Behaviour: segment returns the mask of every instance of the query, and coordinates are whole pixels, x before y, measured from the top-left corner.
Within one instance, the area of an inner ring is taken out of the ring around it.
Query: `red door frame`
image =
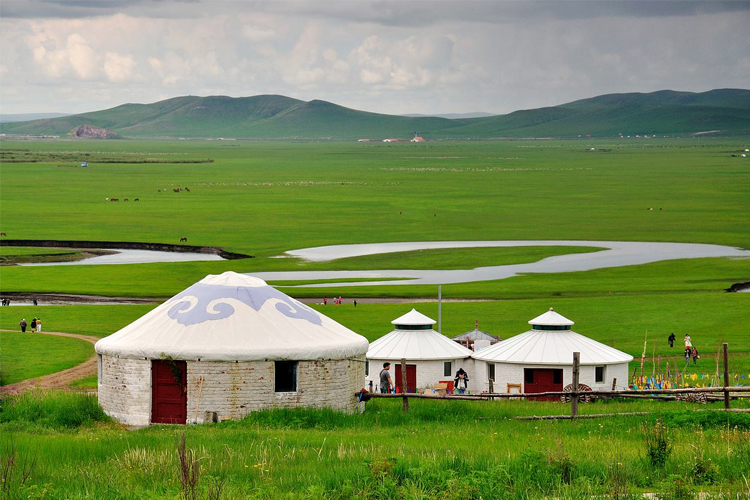
[[[187,419],[187,367],[185,361],[152,360],[152,401],[151,422],[155,424],[185,424]],[[181,381],[176,380],[172,365],[180,370]]]
[[[416,393],[416,371],[417,367],[413,364],[406,364],[407,386],[407,393]],[[402,393],[402,373],[400,364],[395,364],[395,378],[394,382],[396,387],[396,392]]]
[[[524,393],[561,392],[563,389],[563,369],[550,369],[524,368]],[[535,400],[555,401],[560,399],[557,397],[542,397],[538,398],[528,398]],[[555,373],[559,375],[559,383],[554,383]],[[528,380],[530,375],[531,381]]]

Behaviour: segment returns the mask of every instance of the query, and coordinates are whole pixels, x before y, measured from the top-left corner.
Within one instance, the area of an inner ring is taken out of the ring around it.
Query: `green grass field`
[[[93,346],[89,343],[80,339],[56,337],[45,335],[33,334],[28,332],[22,333],[0,332],[0,385],[7,385],[63,370],[79,364],[92,356],[94,352]]]
[[[24,495],[48,498],[139,498],[172,499],[181,495],[178,449],[183,431],[188,452],[197,469],[196,494],[206,499],[211,487],[222,482],[222,498],[273,499],[389,499],[586,498],[605,495],[624,499],[641,492],[657,493],[662,498],[691,498],[700,491],[708,498],[745,498],[750,492],[745,481],[750,474],[750,419],[747,414],[710,413],[686,403],[640,402],[600,402],[581,406],[582,413],[647,411],[652,415],[571,421],[516,421],[515,416],[565,413],[566,407],[555,403],[412,401],[408,415],[402,412],[400,401],[371,400],[364,414],[346,415],[324,410],[258,412],[241,421],[192,427],[158,426],[130,432],[108,422],[84,395],[28,395],[10,400],[0,418],[4,454],[37,459],[25,484],[19,485],[18,469],[10,482]],[[666,426],[663,441],[669,449],[660,460],[649,459],[647,436],[654,436],[658,425]]]
[[[550,239],[703,242],[750,248],[750,164],[730,155],[745,144],[743,140],[674,139],[641,141],[586,141],[435,142],[422,144],[165,141],[1,141],[0,149],[26,149],[36,162],[0,164],[2,229],[11,238],[158,242],[218,246],[256,258],[221,262],[103,266],[1,267],[0,292],[48,292],[168,298],[209,274],[279,270],[436,268],[450,269],[539,260],[568,248],[465,249],[370,256],[325,263],[270,258],[292,249],[331,244],[433,240]],[[401,414],[398,402],[374,401],[364,415],[348,416],[311,411],[256,414],[247,421],[185,429],[189,447],[196,448],[204,474],[199,485],[204,495],[215,478],[227,476],[223,498],[573,498],[655,491],[665,499],[700,490],[721,498],[746,498],[750,474],[746,415],[719,416],[665,403],[613,402],[584,406],[581,412],[648,411],[652,416],[571,422],[517,422],[517,415],[567,413],[567,406],[551,403],[450,404],[414,401],[410,415]],[[720,343],[729,342],[731,374],[750,376],[750,293],[724,293],[731,284],[750,281],[750,259],[713,258],[672,261],[575,273],[523,275],[505,280],[442,286],[444,299],[482,299],[442,303],[443,333],[452,336],[472,329],[477,319],[481,329],[504,338],[527,331],[527,321],[551,307],[576,322],[573,330],[639,357],[647,335],[646,375],[657,358],[681,363],[680,349],[667,347],[668,333],[690,334],[703,357],[687,374],[713,374]],[[40,463],[20,493],[33,498],[177,498],[180,494],[175,450],[181,429],[160,427],[124,432],[86,404],[56,396],[29,398],[3,402],[0,429],[22,453],[35,450]],[[294,297],[344,296],[345,305],[312,306],[372,341],[392,330],[390,321],[414,307],[437,320],[437,302],[398,303],[399,298],[436,298],[436,286],[328,287],[317,289],[281,288]],[[22,316],[43,316],[46,330],[107,336],[149,311],[154,305],[2,307],[0,327],[15,330]],[[668,424],[673,451],[663,467],[653,467],[645,456],[644,429],[652,429],[658,417]],[[117,160],[117,157],[211,159],[212,163],[91,163],[89,168],[61,168],[53,158]],[[3,373],[21,358],[8,333],[0,336]],[[48,363],[48,337],[34,339],[41,342],[28,357]],[[393,303],[361,303],[354,309],[351,298],[393,298]],[[96,381],[88,377],[75,385],[92,388]]]

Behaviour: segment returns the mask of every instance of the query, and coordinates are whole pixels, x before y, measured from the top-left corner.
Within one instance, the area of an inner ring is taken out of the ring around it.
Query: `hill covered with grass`
[[[85,125],[109,129],[125,137],[147,137],[304,139],[411,138],[417,131],[427,139],[448,139],[522,137],[613,137],[621,135],[687,135],[691,134],[733,136],[750,134],[750,89],[719,89],[701,93],[681,92],[667,90],[650,93],[609,94],[552,107],[518,111],[504,115],[477,118],[455,119],[423,116],[415,117],[388,115],[355,110],[322,100],[303,101],[279,95],[264,95],[240,98],[221,96],[200,97],[190,96],[178,97],[150,104],[126,104],[106,110],[43,120],[0,124],[0,131],[7,134],[66,135],[73,129]]]

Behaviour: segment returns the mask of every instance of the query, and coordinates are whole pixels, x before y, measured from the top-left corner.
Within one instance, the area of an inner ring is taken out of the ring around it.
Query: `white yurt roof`
[[[436,324],[436,321],[417,311],[413,308],[411,311],[400,317],[390,322],[393,324],[398,325],[408,326],[415,325],[413,326],[422,325],[432,325]]]
[[[550,310],[539,316],[527,322],[532,325],[545,326],[571,326],[575,323],[556,312],[551,307]]]
[[[371,343],[367,355],[367,359],[398,360],[402,359],[413,360],[435,360],[468,358],[473,352],[430,328],[417,330],[397,329]],[[434,324],[434,321],[413,309],[409,313],[393,321],[394,324],[407,326],[412,325],[416,326]]]
[[[366,339],[331,319],[268,285],[261,279],[226,271],[220,275],[210,275],[164,303],[134,322],[115,333],[98,341],[95,346],[96,353],[119,357],[158,359],[168,356],[177,360],[226,361],[341,359],[364,354],[369,346]]]
[[[625,353],[570,330],[531,330],[507,339],[473,354],[474,359],[490,362],[501,363],[547,365],[573,365],[573,352],[580,352],[580,365],[597,365],[618,364],[632,361],[633,357]]]

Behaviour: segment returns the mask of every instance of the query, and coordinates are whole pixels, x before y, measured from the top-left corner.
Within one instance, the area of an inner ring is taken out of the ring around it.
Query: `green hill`
[[[0,124],[0,132],[8,134],[65,135],[78,126],[87,125],[109,129],[125,137],[191,137],[290,138],[372,139],[395,138],[408,139],[417,131],[427,139],[457,138],[540,137],[575,137],[579,136],[610,137],[620,135],[664,135],[709,133],[717,135],[750,135],[750,89],[719,89],[701,93],[681,92],[666,90],[646,94],[640,93],[612,94],[576,101],[558,106],[518,111],[505,115],[465,119],[396,116],[360,111],[319,100],[306,102],[279,95],[265,95],[241,98],[218,96],[203,97],[191,96],[178,97],[151,104],[127,104],[106,110],[50,119]]]

